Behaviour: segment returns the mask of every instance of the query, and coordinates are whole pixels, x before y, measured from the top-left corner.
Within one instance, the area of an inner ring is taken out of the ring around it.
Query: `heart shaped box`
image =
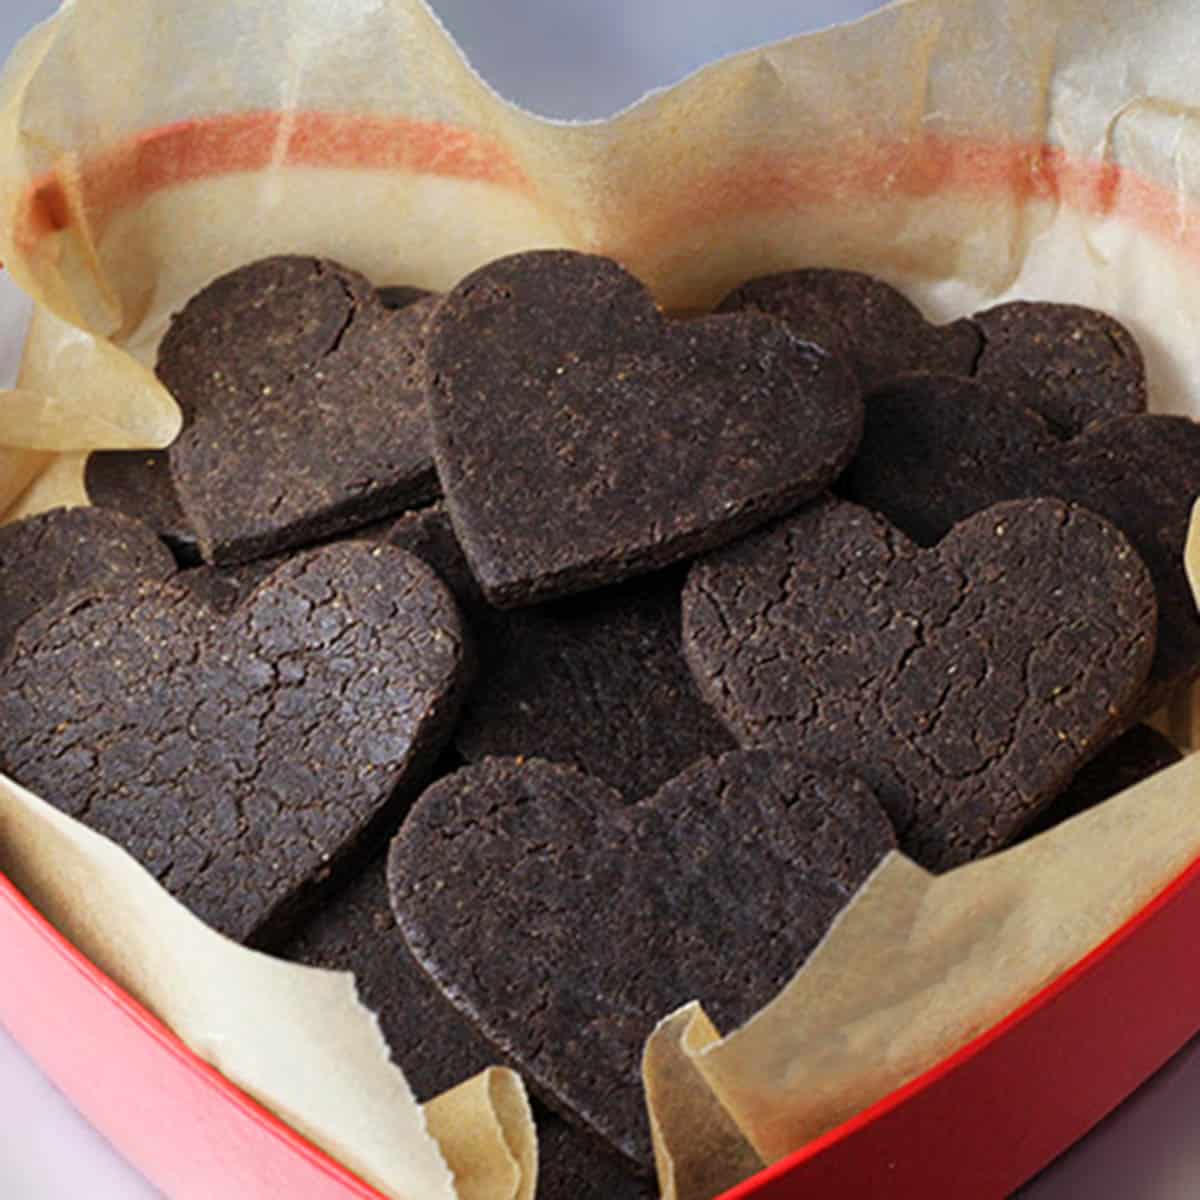
[[[1094,951],[993,1028],[854,1118],[721,1196],[720,1200],[797,1200],[835,1195],[851,1200],[885,1195],[894,1200],[943,1196],[1000,1197],[1008,1194],[1072,1144],[1155,1071],[1200,1028],[1200,961],[1179,949],[1190,945],[1200,916],[1200,860]],[[0,1020],[100,1132],[172,1200],[236,1195],[241,1200],[384,1200],[381,1196],[250,1099],[195,1055],[63,938],[0,875],[0,944],[5,948]]]
[[[1104,942],[1027,1002],[953,1054],[842,1125],[724,1194],[722,1200],[783,1200],[790,1197],[854,1197],[1005,1196],[1092,1128],[1200,1029],[1200,962],[1180,949],[1191,944],[1200,916],[1200,865],[1198,859]],[[0,874],[0,944],[4,949],[0,1001],[0,1020],[92,1123],[155,1184],[176,1200],[217,1196],[327,1200],[381,1196],[231,1085],[75,949]],[[203,163],[181,147],[195,132],[187,123],[141,137],[135,189],[149,191],[220,167],[222,141],[242,166],[271,149],[272,122],[262,113],[251,130],[243,117],[206,122],[200,140]],[[1038,155],[1058,197],[1109,195],[1117,168],[1072,164],[1056,148],[1021,147],[1021,156]],[[1171,222],[1172,199],[1154,185],[1129,176],[1125,184],[1143,198],[1139,232],[1193,253],[1186,232]],[[1004,186],[1015,148],[980,145],[958,160],[970,163],[975,187]],[[32,221],[52,232],[65,203],[52,182],[33,199]],[[433,148],[425,169],[452,172],[470,160],[441,157]],[[354,139],[318,139],[344,153]]]

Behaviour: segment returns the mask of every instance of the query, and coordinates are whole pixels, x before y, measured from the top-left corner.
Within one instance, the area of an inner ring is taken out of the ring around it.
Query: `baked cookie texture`
[[[1137,716],[1154,711],[1174,688],[1200,675],[1200,622],[1182,564],[1192,500],[1200,491],[1200,424],[1183,417],[1137,414],[1095,421],[1073,439],[1059,440],[1039,414],[1016,404],[1006,395],[976,382],[941,376],[908,376],[868,396],[866,427],[858,455],[837,486],[843,496],[877,511],[923,546],[934,545],[955,523],[999,501],[1051,496],[1088,508],[1121,529],[1146,564],[1154,583],[1159,613],[1157,650],[1148,686],[1138,706]]]
[[[474,582],[445,513],[437,506],[400,518],[389,533],[389,541],[425,559],[445,581],[462,605],[479,651],[479,684],[469,695],[454,740],[457,751],[468,761],[529,753],[575,767],[605,781],[632,799],[661,785],[698,759],[732,750],[736,744],[697,691],[682,653],[680,619],[683,569],[670,569],[583,595],[522,609],[498,610],[487,605]]]
[[[1095,421],[1147,411],[1147,389],[1143,356],[1135,338],[1121,322],[1102,312],[1083,306],[1043,302],[1013,301],[974,314],[971,321],[981,334],[981,349],[971,374],[975,379],[1005,394],[1009,399],[1039,413],[1057,437],[1073,437]]]
[[[438,472],[455,533],[487,600],[498,607],[518,606],[612,583],[677,561],[724,542],[820,493],[842,471],[857,445],[861,427],[860,390],[845,366],[831,353],[797,340],[780,321],[750,311],[681,321],[664,318],[641,283],[611,260],[569,251],[532,251],[496,261],[467,276],[442,300],[429,324],[427,343],[428,405]]]
[[[326,259],[285,256],[258,261],[221,277],[197,294],[173,319],[158,352],[157,374],[184,411],[184,430],[168,452],[178,499],[206,562],[242,562],[327,538],[433,498],[437,492],[423,398],[423,339],[430,301],[419,300],[398,310],[386,308],[366,278]]]
[[[945,870],[1008,844],[1066,784],[1074,772],[1129,723],[1153,658],[1157,607],[1149,574],[1127,539],[1112,525],[1084,509],[1049,499],[996,505],[961,522],[933,548],[922,549],[879,515],[830,498],[693,565],[684,596],[684,646],[701,688],[743,746],[784,747],[823,762],[849,765],[869,783],[893,821],[903,851],[930,870]]]
[[[971,375],[983,344],[979,329],[966,318],[941,326],[928,322],[918,308],[895,288],[863,272],[826,268],[804,268],[757,277],[738,286],[719,303],[717,312],[758,311],[783,320],[799,338],[837,353],[852,368],[863,391],[869,391],[897,375],[917,370]]]
[[[123,587],[141,580],[165,580],[175,572],[175,561],[150,526],[131,517],[99,508],[59,508],[0,527],[0,653],[9,646],[22,623],[49,605],[76,591]]]
[[[636,804],[591,776],[537,759],[489,759],[440,780],[421,795],[392,844],[387,870],[393,910],[414,956],[446,995],[515,1066],[543,1099],[647,1170],[653,1162],[638,1069],[645,1040],[662,1015],[697,998],[719,1027],[732,1029],[769,1000],[794,974],[853,892],[895,844],[890,823],[868,788],[856,778],[781,752],[736,752],[697,763]]]
[[[468,650],[453,601],[424,563],[394,548],[348,543],[296,556],[258,586],[247,602],[225,618],[176,583],[140,583],[115,591],[76,594],[24,624],[0,667],[0,725],[6,732],[0,760],[6,773],[125,848],[201,918],[235,940],[263,943],[327,882],[344,859],[387,836],[424,781],[454,725],[469,676]]]

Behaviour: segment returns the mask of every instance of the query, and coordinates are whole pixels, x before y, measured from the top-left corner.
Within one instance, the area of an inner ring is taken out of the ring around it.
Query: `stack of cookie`
[[[1200,629],[1181,564],[1191,496],[1200,490],[1200,425],[1147,413],[1143,360],[1131,335],[1112,318],[1073,306],[1015,303],[936,327],[889,286],[853,271],[804,270],[747,282],[705,317],[667,318],[636,279],[607,258],[540,250],[485,265],[443,297],[372,284],[338,264],[296,256],[263,260],[213,282],[171,322],[157,368],[185,415],[183,435],[163,454],[94,454],[87,467],[92,509],[58,510],[0,529],[0,727],[3,770],[128,849],[174,894],[223,933],[302,962],[352,969],[419,1096],[432,1096],[501,1057],[520,1069],[543,1105],[543,1196],[651,1195],[652,1156],[639,1087],[640,1048],[657,1018],[693,998],[725,1029],[745,1020],[786,983],[883,856],[896,847],[936,872],[998,850],[1175,760],[1176,750],[1138,721],[1200,672]]]

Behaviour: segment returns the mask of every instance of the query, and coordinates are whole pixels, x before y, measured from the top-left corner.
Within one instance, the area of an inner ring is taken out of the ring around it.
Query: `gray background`
[[[863,15],[882,5],[871,0],[508,0],[434,0],[434,6],[480,72],[504,95],[544,115],[577,118],[604,116],[630,103],[647,90],[671,83],[718,56]],[[1200,1051],[1193,1044],[1099,1130],[1021,1193],[1028,1200],[1062,1200],[1084,1196],[1098,1200],[1191,1200],[1200,1195],[1200,1139],[1195,1138],[1200,1108]],[[0,1197],[4,1200],[147,1200],[158,1195],[112,1153],[47,1082],[0,1027]],[[0,0],[0,53],[6,54],[20,35],[54,9],[49,0]],[[11,306],[11,297],[0,296],[0,321]]]

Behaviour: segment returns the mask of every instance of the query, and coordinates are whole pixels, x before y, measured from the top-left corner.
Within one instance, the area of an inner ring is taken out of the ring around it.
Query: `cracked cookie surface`
[[[853,775],[814,766],[792,753],[736,751],[695,764],[649,798],[633,804],[597,779],[541,760],[488,759],[437,782],[417,801],[392,845],[387,869],[393,908],[409,947],[440,988],[514,1064],[543,1098],[645,1169],[653,1163],[639,1077],[643,1044],[659,1018],[696,998],[719,1027],[730,1030],[772,998],[797,970],[845,903],[895,843],[890,824],[867,787]]]
[[[321,259],[286,256],[258,261],[222,277],[197,294],[172,321],[159,352],[157,373],[183,409],[185,428],[168,453],[179,502],[207,562],[242,562],[329,537],[434,496],[437,491],[423,401],[423,335],[433,300],[418,300],[396,311],[385,307],[366,278],[337,264]]]
[[[1006,845],[1068,783],[1073,773],[1126,724],[1148,670],[1154,650],[1155,598],[1146,567],[1117,528],[1086,510],[1050,499],[999,504],[960,523],[934,548],[922,550],[886,520],[856,505],[829,499],[694,565],[684,592],[684,647],[702,690],[742,745],[786,746],[819,761],[846,764],[865,778],[889,813],[906,854],[932,870],[946,869]]]
[[[197,915],[236,940],[262,941],[326,877],[361,839],[384,836],[425,778],[456,717],[465,681],[464,643],[456,607],[426,565],[394,548],[349,543],[299,555],[262,583],[245,603],[223,618],[179,585],[143,583],[118,591],[80,595],[43,611],[21,628],[0,668],[0,720],[6,732],[3,770],[53,804],[122,845]]]
[[[163,580],[175,573],[175,560],[150,527],[134,518],[100,508],[59,508],[0,527],[0,654],[7,647],[19,626],[40,609],[76,590],[123,586],[138,580]]]
[[[612,260],[570,251],[533,251],[500,259],[471,274],[446,295],[430,322],[427,342],[428,402],[438,472],[455,533],[488,601],[499,607],[517,606],[593,588],[670,564],[729,540],[823,491],[847,463],[857,443],[861,422],[860,389],[838,357],[795,338],[783,324],[759,313],[744,312],[686,320],[666,319],[642,284]]]
[[[1143,559],[1154,583],[1158,607],[1157,648],[1148,686],[1135,715],[1153,712],[1173,688],[1200,675],[1200,620],[1182,564],[1192,501],[1200,491],[1200,423],[1178,416],[1134,414],[1094,422],[1072,439],[1060,442],[1040,415],[981,382],[934,375],[915,375],[896,380],[868,396],[865,434],[856,460],[838,482],[837,492],[880,513],[923,546],[933,545],[958,521],[996,502],[1050,496],[1086,507],[1119,527]]]

